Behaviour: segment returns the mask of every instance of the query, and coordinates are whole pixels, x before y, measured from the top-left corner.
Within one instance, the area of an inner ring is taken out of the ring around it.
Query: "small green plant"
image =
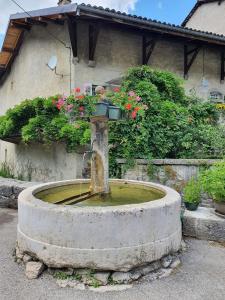
[[[54,273],[53,277],[60,280],[64,280],[68,279],[69,275],[68,275],[64,272],[63,271],[59,271],[59,272]]]
[[[213,165],[210,169],[202,173],[201,177],[201,181],[204,191],[208,193],[213,199],[215,201],[221,203],[225,203],[225,161],[223,161]]]
[[[15,178],[13,171],[13,167],[6,162],[3,162],[0,167],[0,176],[6,178]]]
[[[186,203],[190,203],[199,204],[201,199],[201,186],[199,180],[192,178],[187,184],[184,189],[184,202]]]

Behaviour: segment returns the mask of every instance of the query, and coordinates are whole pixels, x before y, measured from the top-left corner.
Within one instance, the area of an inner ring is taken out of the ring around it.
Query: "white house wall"
[[[224,20],[225,12],[225,4],[224,0],[219,6],[218,3],[220,1],[216,1],[210,3],[202,4],[195,12],[188,22],[187,21],[186,27],[201,30],[225,35],[225,18]]]

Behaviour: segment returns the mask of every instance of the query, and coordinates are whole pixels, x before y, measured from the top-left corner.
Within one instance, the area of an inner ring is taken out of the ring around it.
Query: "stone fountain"
[[[108,116],[96,116],[91,117],[92,139],[92,147],[91,180],[73,180],[43,184],[27,189],[20,194],[18,204],[18,211],[19,215],[17,240],[20,252],[29,254],[41,261],[49,267],[58,268],[70,267],[75,268],[88,268],[96,270],[128,271],[140,266],[144,266],[160,259],[165,256],[178,251],[181,245],[181,227],[180,212],[181,202],[180,195],[175,191],[167,187],[153,183],[121,180],[108,180]]]

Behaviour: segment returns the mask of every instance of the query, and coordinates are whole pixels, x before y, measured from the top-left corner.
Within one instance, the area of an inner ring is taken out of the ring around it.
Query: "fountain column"
[[[108,148],[108,118],[101,116],[91,117],[92,147],[93,153],[92,157],[91,166],[91,193],[100,193],[107,194],[110,192],[109,181],[109,166],[108,159],[109,161]]]

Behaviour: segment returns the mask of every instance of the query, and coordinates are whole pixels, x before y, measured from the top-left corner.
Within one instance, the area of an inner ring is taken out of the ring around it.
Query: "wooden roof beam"
[[[69,33],[70,37],[71,45],[72,47],[73,57],[78,59],[78,55],[77,42],[77,24],[73,17],[69,16],[67,16],[68,26]]]
[[[148,63],[153,52],[156,44],[156,38],[152,37],[150,37],[150,38],[145,35],[143,36],[142,53],[142,64],[144,65],[148,65]]]
[[[37,25],[46,27],[47,25],[47,23],[42,21],[37,20],[32,18],[25,18],[25,22],[31,25]]]
[[[99,33],[99,25],[96,23],[91,23],[93,24],[89,24],[89,66],[94,66],[95,64],[95,52],[97,44]]]
[[[24,23],[20,23],[15,21],[12,21],[11,24],[11,26],[19,29],[24,30],[30,31],[31,27],[30,25]]]
[[[187,44],[185,44],[184,47],[184,79],[188,79],[188,73],[197,56],[199,52],[202,47],[201,46],[197,46],[190,50]]]
[[[3,45],[2,51],[5,52],[14,53],[14,49],[12,48],[4,47]]]
[[[42,21],[43,23],[43,21],[48,22],[50,22],[57,25],[64,25],[64,20],[60,19],[55,19],[47,17],[40,17],[39,16],[38,21]]]

